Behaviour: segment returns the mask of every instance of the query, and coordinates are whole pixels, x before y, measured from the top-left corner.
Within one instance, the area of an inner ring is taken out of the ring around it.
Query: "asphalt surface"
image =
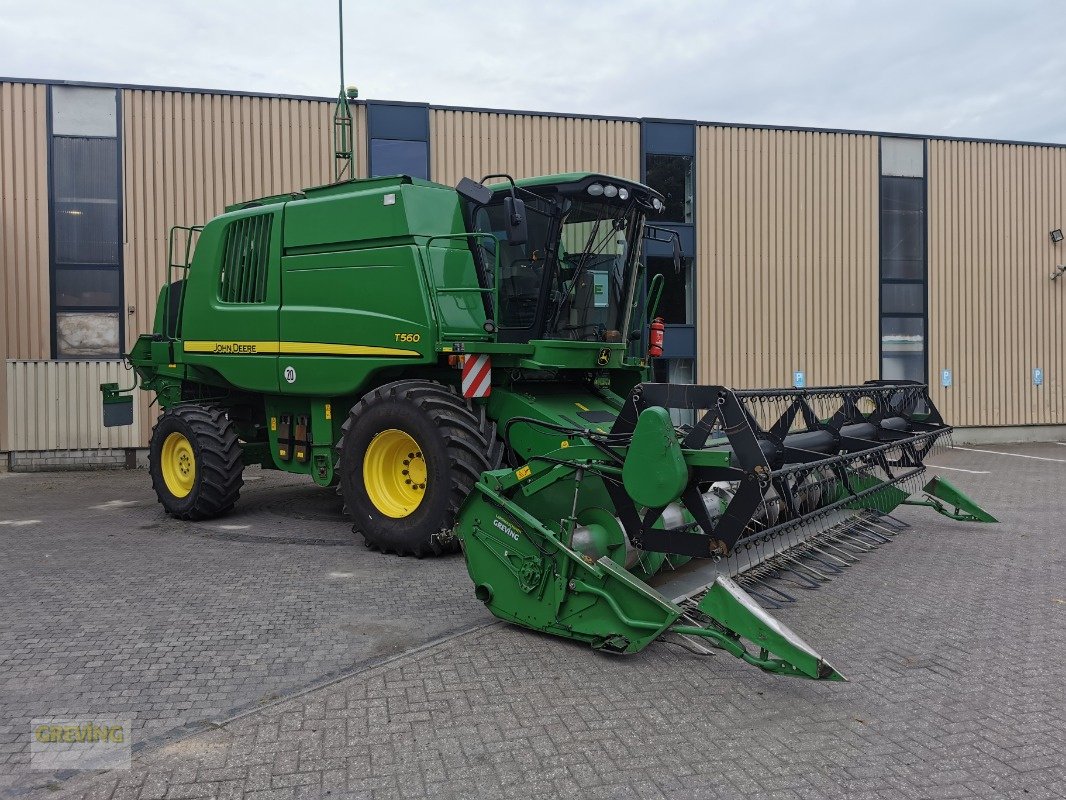
[[[335,497],[284,476],[252,472],[238,512],[211,524],[189,525],[168,520],[157,510],[144,472],[0,476],[0,790],[16,796],[129,798],[476,797],[1061,798],[1066,792],[1066,549],[1064,539],[1066,446],[1048,444],[957,449],[937,456],[938,473],[963,488],[1002,521],[997,526],[950,522],[925,508],[901,513],[913,527],[816,591],[797,590],[799,602],[775,613],[849,677],[850,683],[818,683],[765,675],[723,653],[704,658],[661,642],[633,657],[603,656],[578,645],[494,623],[473,596],[460,558],[407,561],[352,546]],[[53,714],[126,716],[134,721],[134,768],[102,773],[47,773],[28,770],[29,719]]]

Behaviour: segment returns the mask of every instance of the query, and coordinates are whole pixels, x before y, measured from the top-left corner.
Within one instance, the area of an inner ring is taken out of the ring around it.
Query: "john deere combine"
[[[818,654],[763,609],[792,600],[788,585],[815,587],[902,528],[888,513],[904,502],[923,503],[957,519],[994,521],[941,478],[924,484],[925,499],[908,499],[921,488],[923,461],[950,431],[921,384],[881,382],[806,390],[733,391],[725,387],[651,384],[648,357],[661,352],[655,315],[663,281],[646,282],[639,255],[648,238],[678,249],[670,232],[647,221],[663,208],[663,198],[646,186],[599,174],[568,174],[491,184],[464,179],[456,189],[403,176],[353,181],[235,205],[203,227],[171,230],[171,275],[160,293],[153,333],[140,336],[128,357],[144,389],[155,393],[163,410],[152,436],[150,455],[152,485],[167,513],[189,521],[223,514],[237,502],[245,464],[304,474],[320,486],[338,485],[357,532],[382,551],[421,556],[462,547],[477,595],[497,617],[615,652],[635,652],[665,633],[700,651],[712,644],[769,671],[814,678],[841,677]],[[129,421],[131,396],[109,384],[103,388],[105,416],[113,425]]]

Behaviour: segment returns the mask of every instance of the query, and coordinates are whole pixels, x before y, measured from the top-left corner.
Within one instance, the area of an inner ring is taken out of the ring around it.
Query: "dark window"
[[[57,306],[76,307],[117,307],[121,302],[120,272],[113,268],[57,268],[55,272],[55,298]]]
[[[881,140],[882,172],[880,183],[881,345],[881,375],[886,380],[926,380],[926,227],[926,181],[924,177],[924,144],[919,140],[886,139]]]
[[[925,309],[925,283],[889,283],[882,283],[882,301],[881,309],[883,315],[900,314],[923,314]]]
[[[664,196],[666,204],[664,211],[653,218],[651,222],[693,223],[693,160],[692,156],[646,154],[646,184],[659,192]]]
[[[113,138],[85,138],[69,136],[56,136],[53,143],[53,182],[54,200],[61,202],[74,202],[85,199],[118,201],[118,185],[116,180],[118,156]]]
[[[120,145],[117,126],[117,92],[112,89],[56,86],[50,89],[51,109],[50,168],[51,216],[51,263],[54,351],[56,358],[114,358],[122,353],[122,251]]]
[[[499,263],[499,292],[500,308],[497,322],[502,329],[530,329],[536,324],[543,283],[545,256],[550,244],[548,238],[551,220],[546,210],[539,208],[535,200],[526,204],[528,233],[527,243],[516,245],[509,244],[502,202],[479,208],[475,214],[474,231],[493,233],[500,244]],[[496,241],[483,236],[479,241],[485,252],[485,264],[494,265],[496,256]]]
[[[372,172],[374,176],[393,175],[406,175],[417,178],[428,179],[428,144],[424,141],[417,141],[382,139],[372,139],[370,148]]]
[[[925,276],[925,260],[922,258],[903,260],[896,259],[888,260],[882,260],[882,278],[890,280],[910,280],[923,281]]]
[[[663,292],[657,313],[667,324],[690,324],[694,322],[691,307],[691,259],[683,259],[680,273],[675,272],[672,258],[659,258],[653,257],[647,259],[649,285],[655,275],[662,274],[664,278]]]

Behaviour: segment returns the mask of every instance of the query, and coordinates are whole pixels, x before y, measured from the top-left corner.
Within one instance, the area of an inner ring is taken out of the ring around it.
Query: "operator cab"
[[[640,245],[645,232],[645,217],[663,210],[663,196],[640,184],[599,174],[573,174],[516,181],[505,175],[486,178],[506,178],[507,183],[482,186],[464,180],[465,185],[482,191],[459,192],[466,198],[467,229],[478,235],[472,245],[483,287],[497,289],[499,309],[490,309],[499,342],[524,343],[537,339],[622,343],[627,335],[638,283]]]

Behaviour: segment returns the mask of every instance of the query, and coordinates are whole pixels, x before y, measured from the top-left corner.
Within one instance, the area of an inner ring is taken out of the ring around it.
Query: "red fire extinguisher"
[[[663,352],[664,337],[665,329],[664,321],[662,317],[656,317],[649,327],[649,349],[648,354],[650,358],[656,358],[661,356]]]

